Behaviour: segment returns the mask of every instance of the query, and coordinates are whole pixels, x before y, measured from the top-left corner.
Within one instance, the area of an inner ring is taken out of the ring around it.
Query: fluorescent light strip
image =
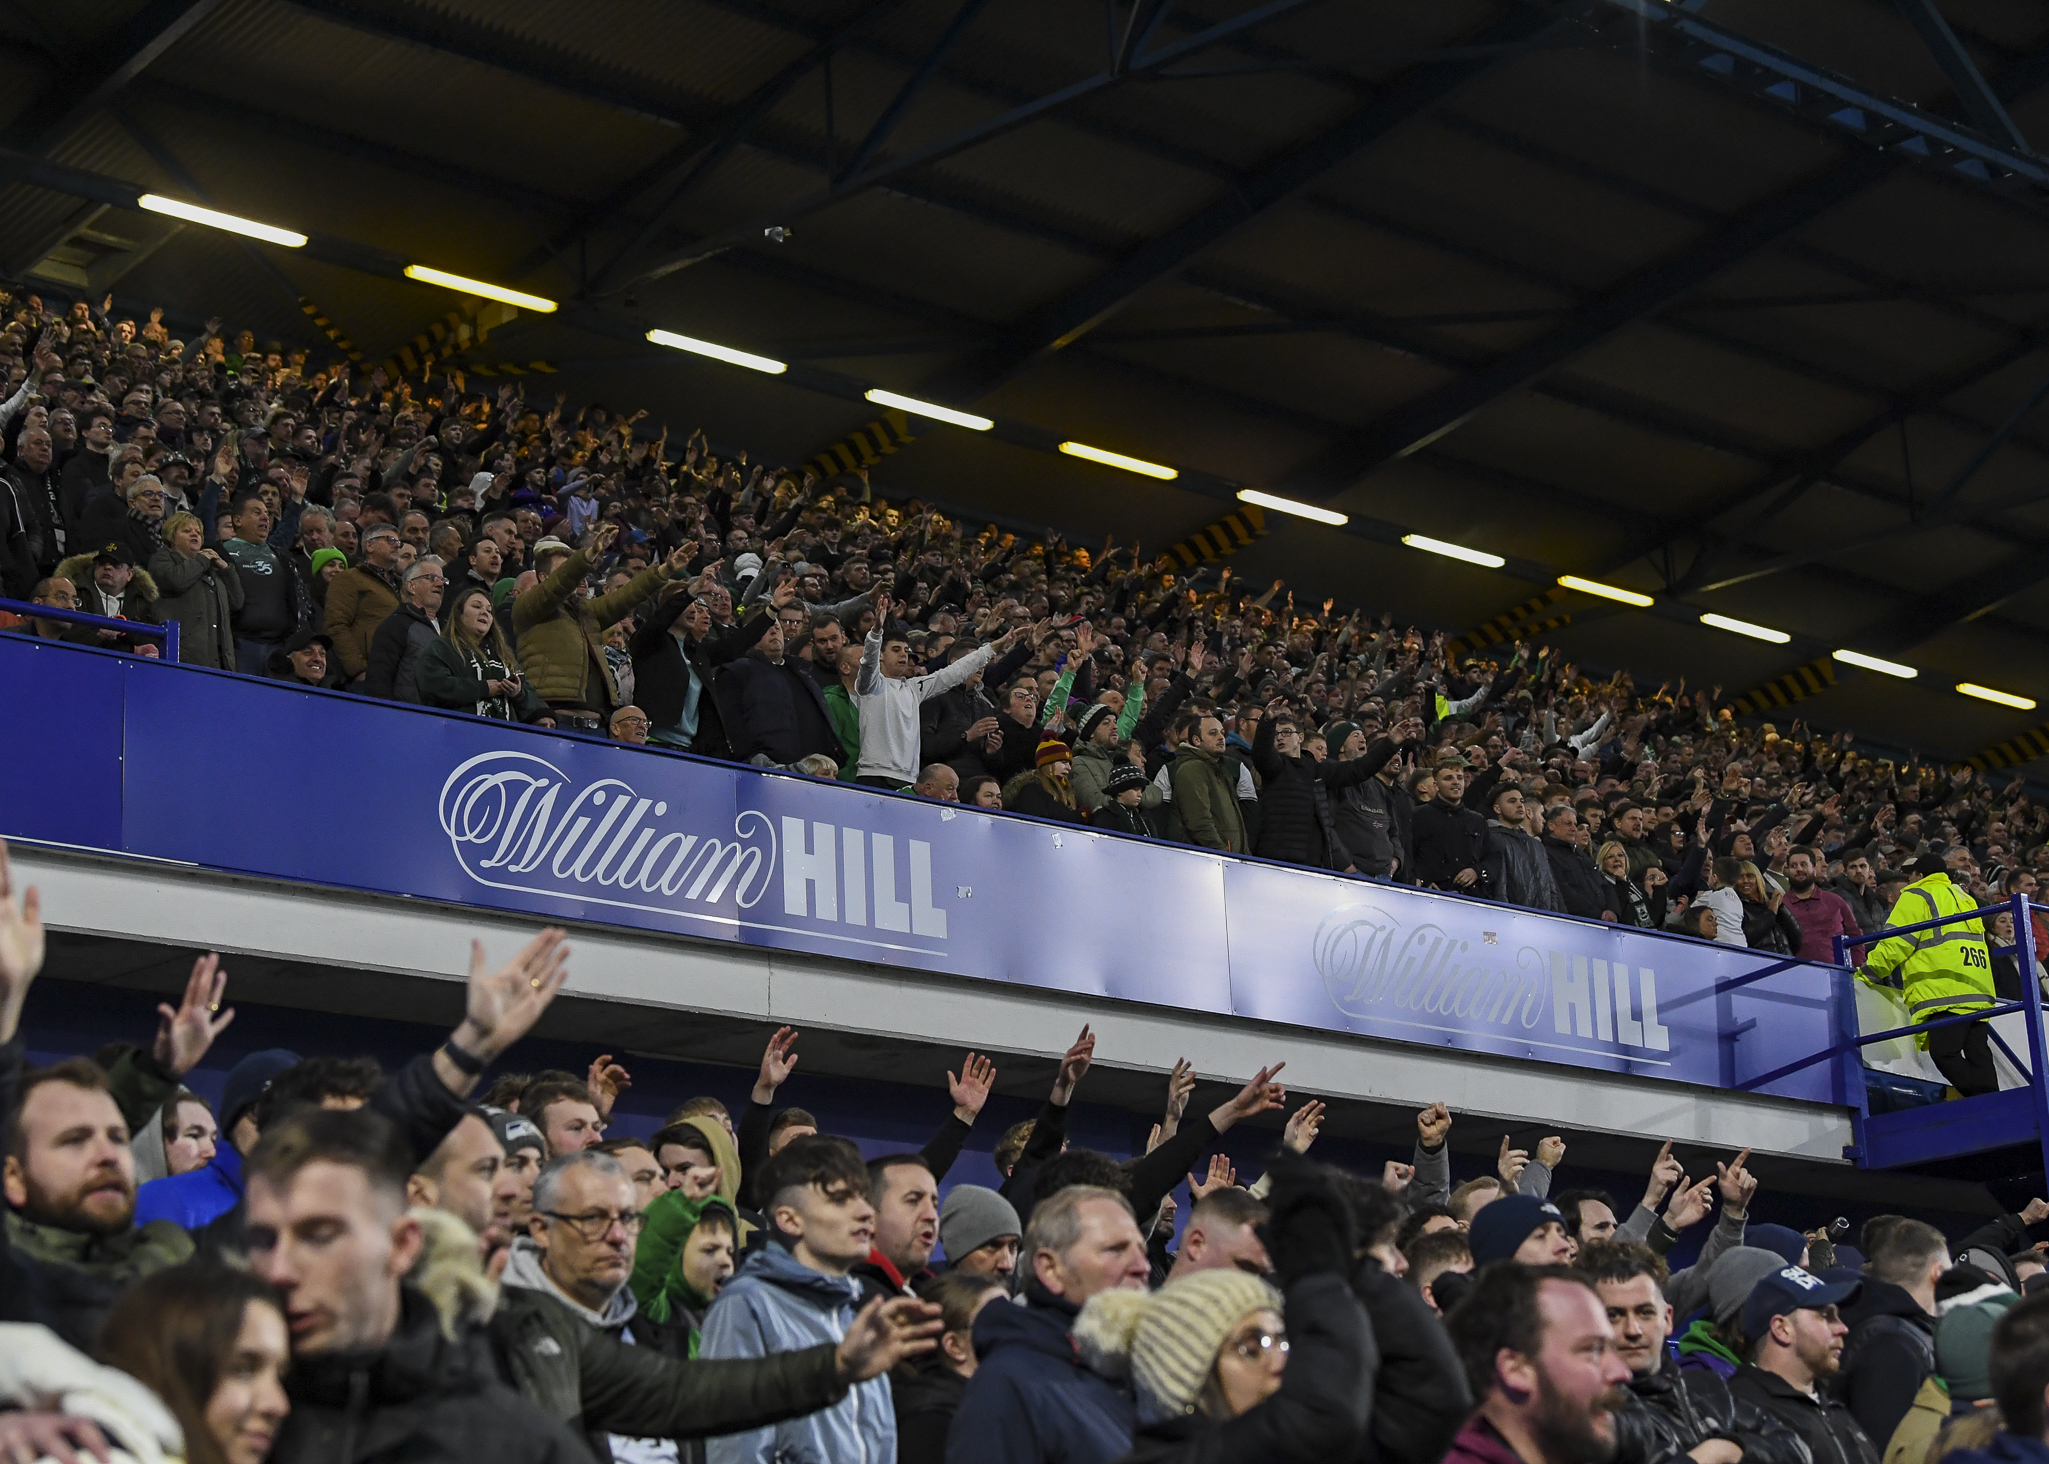
[[[1701,623],[1738,634],[1776,644],[1787,644],[1791,639],[1790,635],[1780,631],[1713,613],[1707,613],[1699,616]]]
[[[1838,649],[1832,652],[1833,659],[1864,669],[1904,679],[1912,679],[1918,676],[1918,669],[1899,663],[1892,662],[1846,649]]]
[[[876,387],[865,392],[866,399],[880,405],[893,406],[910,414],[929,418],[976,431],[988,431],[994,427],[993,419],[964,412],[881,389]]]
[[[146,192],[136,200],[141,209],[292,248],[304,247],[308,242],[307,235]]]
[[[1561,587],[1600,597],[1607,598],[1641,608],[1649,607],[1656,602],[1651,596],[1570,575],[1563,575],[1556,580]]]
[[[1073,441],[1062,441],[1057,448],[1062,453],[1161,480],[1172,480],[1179,477],[1178,469]]]
[[[1955,684],[1955,690],[1964,695],[2018,710],[2031,711],[2038,707],[2035,700],[1968,682]]]
[[[1235,496],[1242,502],[1336,526],[1343,526],[1349,522],[1348,516],[1340,512],[1274,495],[1253,489],[1240,489]]]
[[[784,374],[788,368],[784,362],[662,329],[650,329],[645,336],[652,343],[700,355],[726,363],[769,374]]]
[[[416,281],[439,286],[478,297],[490,299],[540,313],[553,313],[559,305],[553,300],[462,276],[419,264],[408,264],[403,271],[405,276]]]
[[[1410,547],[1494,569],[1502,568],[1505,564],[1505,557],[1417,534],[1405,534],[1400,542]]]

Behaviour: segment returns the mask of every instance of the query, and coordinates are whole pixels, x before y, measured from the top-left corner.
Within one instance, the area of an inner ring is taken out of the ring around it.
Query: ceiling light
[[[1236,495],[1239,500],[1276,511],[1296,515],[1331,525],[1342,526],[1348,523],[1348,516],[1340,512],[1251,489],[1240,489]]]
[[[1651,596],[1571,575],[1562,575],[1556,581],[1561,587],[1596,596],[1607,598],[1641,608],[1649,607],[1655,603]]]
[[[976,431],[988,431],[994,427],[994,420],[877,388],[865,392],[866,399],[880,405],[893,406],[910,414],[929,418]]]
[[[408,264],[403,272],[406,277],[421,282],[441,286],[463,293],[493,300],[541,313],[552,313],[559,307],[554,300],[461,276],[418,264]]]
[[[1844,649],[1832,651],[1833,659],[1868,670],[1905,679],[1913,679],[1919,675],[1916,668]]]
[[[1058,446],[1059,452],[1161,480],[1172,480],[1179,476],[1178,469],[1073,441],[1063,441]]]
[[[137,199],[137,205],[145,210],[182,219],[186,221],[248,236],[287,247],[298,248],[307,244],[309,238],[305,234],[280,228],[146,192]]]
[[[1971,683],[1956,683],[1955,690],[1961,694],[2018,710],[2031,711],[2038,705],[2035,700]]]
[[[1505,559],[1501,556],[1417,534],[1405,534],[1400,541],[1410,547],[1491,568],[1499,569],[1505,565]]]
[[[769,374],[784,374],[789,367],[782,361],[742,351],[662,329],[652,329],[647,332],[646,339],[656,344],[701,355],[730,364]]]
[[[1701,623],[1738,634],[1777,644],[1787,644],[1791,639],[1791,635],[1770,628],[1712,613],[1707,613],[1700,616]]]

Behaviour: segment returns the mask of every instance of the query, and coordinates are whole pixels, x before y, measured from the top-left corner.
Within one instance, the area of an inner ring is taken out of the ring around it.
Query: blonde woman
[[[201,522],[195,515],[184,511],[173,515],[163,524],[162,542],[147,567],[160,592],[157,606],[166,620],[179,626],[179,659],[181,663],[231,671],[236,670],[236,651],[232,628],[233,615],[242,609],[244,597],[240,576],[216,550],[204,547]]]
[[[478,584],[459,588],[449,608],[447,630],[419,653],[414,682],[422,705],[466,711],[501,720],[525,722],[551,728],[555,725],[544,702],[522,679],[516,660],[497,623],[489,591]]]

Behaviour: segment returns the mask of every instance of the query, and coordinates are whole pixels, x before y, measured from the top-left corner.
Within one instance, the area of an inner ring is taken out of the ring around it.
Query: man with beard
[[[1510,1264],[1487,1267],[1448,1320],[1448,1329],[1480,1408],[1455,1438],[1445,1457],[1449,1464],[1607,1464],[1616,1454],[1616,1412],[1630,1405],[1623,1385],[1631,1378],[1598,1295],[1584,1276],[1565,1267]],[[1727,1446],[1700,1464],[1735,1464],[1737,1449]]]
[[[1803,845],[1794,847],[1787,856],[1788,890],[1784,904],[1800,927],[1802,938],[1797,954],[1801,959],[1827,964],[1835,963],[1833,939],[1838,935],[1853,936],[1863,933],[1847,901],[1819,881],[1827,863],[1813,846]]]
[[[1877,1464],[1880,1453],[1830,1386],[1839,1372],[1847,1329],[1836,1307],[1858,1290],[1856,1282],[1830,1283],[1790,1265],[1759,1280],[1744,1306],[1741,1323],[1750,1344],[1749,1361],[1729,1380],[1732,1394],[1787,1423],[1804,1441],[1814,1464]]]
[[[1802,1451],[1786,1423],[1734,1397],[1725,1379],[1710,1370],[1679,1371],[1666,1346],[1674,1311],[1664,1294],[1667,1271],[1664,1261],[1647,1247],[1629,1242],[1594,1242],[1581,1251],[1575,1266],[1593,1282],[1615,1334],[1615,1348],[1633,1375],[1627,1386],[1633,1403],[1616,1415],[1621,1456],[1639,1460],[1671,1459],[1683,1452],[1698,1461],[1721,1455],[1718,1445],[1735,1445],[1745,1464],[1802,1464]]]

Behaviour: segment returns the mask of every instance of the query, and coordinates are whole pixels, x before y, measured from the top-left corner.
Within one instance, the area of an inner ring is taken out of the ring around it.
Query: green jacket
[[[834,1347],[829,1344],[758,1358],[707,1360],[666,1357],[652,1347],[623,1343],[608,1329],[592,1324],[555,1297],[534,1289],[505,1287],[489,1325],[493,1345],[520,1395],[590,1439],[593,1455],[601,1461],[609,1457],[602,1435],[686,1439],[748,1431],[827,1408],[846,1396],[848,1387],[838,1379]]]
[[[710,1301],[695,1294],[684,1280],[677,1259],[710,1199],[689,1199],[676,1189],[660,1194],[645,1210],[645,1226],[637,1248],[629,1285],[642,1314],[658,1323],[667,1323],[680,1307],[700,1315]]]
[[[548,708],[530,683],[523,682],[516,697],[490,696],[487,682],[507,680],[512,673],[487,647],[474,651],[445,633],[422,649],[415,667],[414,684],[423,705],[463,711],[504,720],[530,722],[547,714]]]
[[[838,681],[824,688],[824,698],[829,720],[843,750],[838,779],[852,782],[857,774],[860,755],[860,727],[858,705],[854,696]]]
[[[617,590],[574,605],[572,592],[593,571],[592,561],[584,550],[571,553],[548,577],[518,597],[511,607],[518,653],[528,684],[542,700],[552,705],[578,703],[607,715],[617,704],[617,690],[603,652],[602,631],[626,616],[640,602],[653,598],[667,581],[660,568],[649,568]]]
[[[1169,775],[1173,790],[1173,804],[1188,842],[1226,852],[1245,854],[1248,848],[1242,813],[1237,800],[1235,780],[1225,771],[1225,760],[1191,745],[1185,745],[1172,764]]]

